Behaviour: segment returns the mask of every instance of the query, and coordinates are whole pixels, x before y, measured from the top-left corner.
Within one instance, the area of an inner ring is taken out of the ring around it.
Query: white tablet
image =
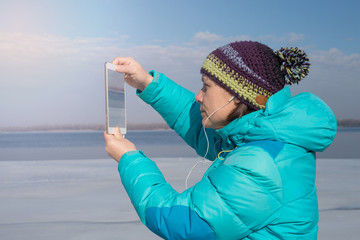
[[[124,74],[116,71],[115,68],[116,66],[112,64],[107,62],[105,65],[105,89],[106,87],[105,95],[106,101],[105,99],[106,105],[106,132],[113,135],[115,127],[119,127],[122,134],[125,135],[126,133],[126,110],[125,83]]]

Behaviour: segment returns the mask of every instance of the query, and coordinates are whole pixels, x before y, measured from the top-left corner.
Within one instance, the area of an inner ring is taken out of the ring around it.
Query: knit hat
[[[257,110],[265,108],[266,101],[270,96],[284,88],[285,84],[291,85],[298,82],[308,74],[310,64],[305,52],[296,48],[283,48],[275,52],[267,46],[258,42],[246,41],[241,41],[228,44],[217,49],[208,55],[204,62],[200,72],[204,74],[221,86],[253,110]]]

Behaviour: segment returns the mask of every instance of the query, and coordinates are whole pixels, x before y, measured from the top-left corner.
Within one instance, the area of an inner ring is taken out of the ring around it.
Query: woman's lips
[[[206,115],[206,111],[204,109],[200,108],[201,114],[202,115]]]

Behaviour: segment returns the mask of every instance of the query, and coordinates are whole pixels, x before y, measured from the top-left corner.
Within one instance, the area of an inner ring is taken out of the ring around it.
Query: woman
[[[317,239],[318,205],[315,184],[316,161],[315,152],[322,151],[330,145],[336,135],[336,119],[332,111],[322,100],[310,93],[304,93],[291,97],[289,88],[284,85],[298,83],[308,72],[309,64],[305,53],[296,48],[284,48],[274,53],[272,49],[258,42],[243,41],[230,43],[215,50],[206,59],[201,69],[203,87],[196,96],[158,72],[153,71],[148,74],[137,62],[130,58],[116,58],[113,63],[118,65],[118,71],[125,73],[126,82],[137,89],[138,96],[159,112],[169,125],[173,129],[200,155],[214,161],[202,178],[197,184],[181,193],[176,192],[165,180],[156,165],[117,131],[113,136],[105,134],[106,150],[110,156],[119,162],[118,168],[122,182],[142,222],[152,231],[161,237],[167,239]],[[213,145],[217,152],[208,151]]]

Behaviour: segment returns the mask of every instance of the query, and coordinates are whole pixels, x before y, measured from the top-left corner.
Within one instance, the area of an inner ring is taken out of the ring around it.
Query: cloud
[[[208,32],[210,31],[206,31],[204,32],[200,32],[196,33],[194,37],[193,36],[194,41],[207,42],[215,42],[224,41],[225,39],[225,38],[219,35],[212,33]]]
[[[273,35],[275,34],[265,35],[259,36],[254,39],[256,39],[261,42],[269,42],[278,43],[293,44],[298,43],[305,39],[305,37],[303,34],[295,33],[288,33],[286,34],[281,36]]]
[[[105,59],[112,60],[113,57],[118,55],[127,56],[134,56],[159,65],[174,65],[174,59],[193,63],[200,63],[208,53],[220,45],[230,42],[251,39],[249,35],[231,36],[221,36],[217,34],[207,31],[195,33],[191,43],[185,43],[182,45],[165,45],[160,42],[156,44],[135,46],[128,44],[130,36],[120,36],[113,38],[70,38],[46,34],[42,34],[0,33],[0,62],[3,67],[8,65],[13,66],[27,68],[49,67],[58,65],[65,66],[94,63]],[[298,41],[304,38],[302,34],[290,33],[283,37],[277,37],[274,35],[260,36],[253,40],[265,39],[273,41]]]
[[[295,43],[301,41],[305,39],[305,36],[302,34],[293,33],[289,33],[288,35],[287,33],[287,39],[286,41],[290,43]]]
[[[356,38],[354,37],[349,37],[345,38],[345,41],[356,41]]]
[[[360,118],[360,113],[351,107],[355,100],[355,98],[360,90],[360,83],[359,79],[360,73],[360,55],[356,53],[348,55],[335,48],[333,48],[326,51],[313,51],[308,53],[309,58],[311,63],[309,76],[300,82],[300,84],[293,87],[295,93],[304,92],[311,92],[316,94],[322,99],[331,107],[338,119],[353,118]]]
[[[128,36],[122,36],[114,38],[70,38],[45,34],[26,34],[16,33],[12,34],[0,33],[0,111],[2,115],[0,122],[1,126],[18,125],[32,125],[49,123],[53,124],[70,123],[102,123],[104,113],[104,90],[103,82],[104,74],[103,66],[105,61],[110,61],[117,56],[132,56],[143,65],[146,70],[155,69],[166,73],[187,88],[196,89],[200,86],[200,75],[199,70],[203,60],[210,50],[205,47],[174,46],[146,45],[135,46],[127,43]],[[148,113],[150,121],[159,122],[160,118],[155,112],[137,98],[133,89],[129,88],[128,93],[129,101],[129,122],[138,122],[144,121],[140,113]]]
[[[305,39],[305,35],[300,33],[289,33],[279,36],[274,34],[255,36],[248,35],[226,36],[222,36],[215,33],[212,33],[208,31],[202,31],[196,33],[192,39],[192,41],[184,44],[190,46],[198,46],[203,45],[212,46],[214,49],[220,45],[224,45],[230,42],[239,41],[244,41],[249,40],[262,42],[271,45],[275,44],[276,45],[280,44],[283,45],[291,45],[299,43]]]
[[[218,35],[219,34],[212,33],[208,31],[204,31],[206,32],[197,32],[192,39],[192,43],[188,43],[188,45],[207,44],[214,44],[212,43],[221,44],[225,44],[229,42],[246,40],[250,40],[250,36],[248,35],[230,36],[226,37]]]
[[[156,70],[164,73],[172,79],[195,93],[200,89],[201,85],[199,70],[206,56],[217,47],[230,41],[251,39],[253,40],[268,39],[267,42],[286,41],[300,41],[305,37],[300,34],[291,33],[278,37],[274,35],[262,36],[253,39],[248,36],[222,36],[208,32],[197,32],[189,43],[174,45],[159,42],[149,45],[132,45],[130,36],[119,36],[112,38],[71,38],[44,34],[40,35],[13,33],[15,34],[0,33],[0,111],[2,115],[0,126],[21,125],[34,125],[48,123],[56,124],[69,123],[102,123],[104,118],[103,65],[105,61],[110,61],[117,56],[130,56],[134,58],[147,70]],[[296,87],[294,91],[309,91],[314,92],[329,103],[341,115],[352,117],[360,117],[360,113],[344,110],[345,102],[351,102],[351,96],[355,96],[360,90],[358,78],[360,74],[360,55],[356,53],[348,55],[335,48],[324,51],[311,50],[308,54],[312,64],[309,77]],[[163,121],[148,105],[142,103],[135,94],[135,90],[128,87],[127,92],[128,100],[128,119],[130,123],[141,123],[145,121],[157,122]],[[342,95],[334,98],[335,93]]]
[[[336,48],[332,48],[327,51],[318,51],[313,54],[312,55],[312,60],[316,62],[317,63],[329,66],[336,67],[336,66],[342,68],[347,69],[353,71],[359,71],[360,67],[360,54],[356,53],[349,55],[347,55],[340,51],[340,50]]]
[[[99,91],[103,88],[103,65],[106,60],[112,60],[111,53],[117,49],[116,44],[123,41],[126,37],[111,38],[70,38],[45,34],[0,33],[0,110],[3,114],[0,122],[2,126],[17,125],[51,124],[93,122],[85,119],[93,119],[97,123],[102,118],[91,115],[94,110],[103,117],[103,91]]]
[[[33,34],[11,33],[12,34],[4,33],[0,33],[0,50],[1,54],[0,61],[15,61],[21,63],[25,63],[29,64],[33,61],[39,61],[52,59],[53,60],[66,60],[71,59],[77,61],[86,61],[90,57],[95,57],[109,51],[113,50],[118,45],[122,43],[129,36],[121,36],[117,38],[75,38],[73,39],[61,36],[57,36],[48,34],[39,35]]]

